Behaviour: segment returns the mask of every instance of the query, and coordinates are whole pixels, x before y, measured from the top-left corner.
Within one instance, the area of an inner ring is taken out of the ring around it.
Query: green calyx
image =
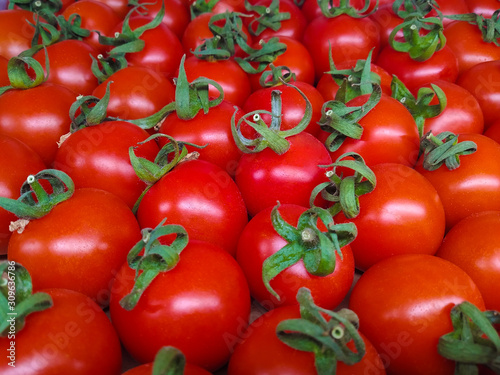
[[[21,55],[12,57],[8,62],[7,68],[7,72],[10,83],[9,86],[0,87],[0,95],[12,89],[29,89],[40,85],[47,80],[49,72],[49,65],[48,54],[45,52],[45,58],[47,74],[46,74],[42,66],[38,61],[31,57]],[[30,68],[34,74],[34,78],[33,79],[29,72]]]
[[[284,82],[289,83],[296,80],[296,75],[288,67],[284,66],[274,66],[273,64],[269,64],[270,70],[263,71],[259,80],[261,87],[275,87],[280,85]]]
[[[477,145],[471,141],[458,142],[458,136],[450,132],[443,132],[437,135],[433,135],[432,132],[428,132],[421,140],[421,150],[423,150],[423,167],[427,170],[431,171],[439,169],[444,163],[449,170],[454,170],[460,166],[460,156],[471,154],[477,150]]]
[[[186,359],[183,353],[178,349],[174,347],[170,346],[163,346],[157,353],[153,362],[152,375],[183,375],[186,364]]]
[[[378,0],[377,0],[374,8],[369,12],[370,4],[370,0],[366,0],[363,9],[357,9],[351,5],[349,0],[340,0],[338,6],[333,6],[331,0],[318,0],[318,4],[321,10],[323,15],[328,18],[332,18],[344,14],[354,18],[362,18],[366,17],[370,15],[378,9]]]
[[[365,194],[372,192],[376,186],[376,177],[372,170],[367,166],[363,158],[358,154],[351,151],[340,156],[333,164],[321,167],[333,168],[325,173],[330,181],[318,185],[313,189],[310,199],[310,205],[313,206],[314,202],[318,195],[327,201],[333,204],[327,209],[333,217],[342,211],[347,218],[353,218],[359,215],[360,211],[359,197]],[[354,171],[354,174],[344,177],[341,173],[337,173],[337,168],[348,169]]]
[[[277,89],[272,91],[271,106],[271,112],[262,110],[258,110],[250,112],[241,117],[237,124],[235,118],[238,109],[237,108],[231,119],[231,127],[234,140],[239,149],[245,153],[257,153],[269,147],[275,152],[280,155],[285,153],[289,149],[290,145],[286,138],[298,134],[304,130],[310,122],[312,115],[312,107],[310,102],[304,94],[295,86],[283,82],[283,84],[292,87],[297,90],[304,99],[306,103],[305,114],[301,120],[294,128],[287,130],[280,130],[281,126],[282,107],[281,96],[281,92]],[[249,139],[244,136],[241,131],[241,125],[244,123],[254,129],[258,134],[257,138]],[[271,124],[268,126],[262,119],[261,114],[268,114],[271,118]]]
[[[327,210],[317,207],[313,207],[302,214],[299,218],[297,227],[292,226],[283,219],[279,212],[279,202],[271,211],[271,218],[274,229],[288,244],[266,259],[263,264],[262,275],[264,284],[269,292],[279,301],[280,297],[270,285],[270,281],[284,270],[302,260],[307,271],[311,274],[317,276],[326,276],[334,272],[337,254],[342,258],[341,248],[353,241],[357,235],[357,229],[353,223],[335,224],[331,215]],[[318,221],[322,222],[327,229],[325,233],[318,228]]]
[[[391,96],[399,101],[406,107],[413,117],[416,123],[420,137],[422,137],[424,128],[425,120],[429,118],[435,117],[441,114],[447,105],[447,99],[445,94],[441,88],[435,84],[431,84],[431,88],[423,87],[418,90],[417,98],[407,89],[403,82],[394,75],[391,84],[391,88],[392,92]],[[430,103],[433,99],[435,95],[438,100],[438,104],[430,105]]]
[[[469,302],[465,301],[454,306],[451,311],[450,316],[453,327],[453,331],[440,337],[438,345],[438,352],[444,357],[456,362],[455,369],[455,374],[460,375],[473,375],[478,374],[478,369],[477,365],[483,365],[489,368],[495,373],[500,373],[500,338],[499,334],[493,325],[500,323],[500,313],[497,311],[480,311],[476,306]]]
[[[29,175],[26,181],[22,186],[20,192],[20,197],[16,200],[4,197],[0,197],[0,207],[14,214],[19,218],[28,220],[40,218],[49,213],[54,206],[68,199],[73,195],[75,188],[74,184],[70,177],[64,172],[54,169],[46,169],[34,175]],[[42,179],[51,186],[50,193],[47,192],[40,182]]]
[[[433,10],[437,12],[440,18],[442,15],[439,9],[439,4],[434,0],[395,0],[392,5],[392,9],[395,14],[400,18],[404,19],[410,16],[416,16],[425,17]]]
[[[196,0],[192,2],[191,1],[190,8],[191,19],[193,19],[202,14],[212,12],[213,7],[217,4],[219,0],[208,0],[210,1],[202,0]]]
[[[142,230],[142,238],[130,251],[127,257],[127,262],[130,268],[136,271],[135,282],[132,291],[120,300],[120,305],[126,310],[130,311],[136,306],[143,293],[150,284],[160,273],[167,272],[172,269],[178,264],[182,250],[188,245],[188,235],[185,229],[179,225],[164,225],[166,218],[153,229],[147,228]],[[176,235],[174,241],[169,245],[161,244],[160,237]]]
[[[61,0],[9,0],[8,5],[8,9],[14,9],[19,8],[30,11],[34,13],[44,14],[49,13],[54,14],[61,10],[63,5]]]
[[[325,102],[322,108],[322,117],[318,123],[322,130],[330,133],[325,142],[327,149],[332,152],[337,150],[347,138],[360,139],[363,132],[363,128],[358,122],[370,111],[377,105],[381,98],[382,92],[379,85],[375,85],[366,103],[360,106],[348,106],[343,102],[337,99]]]
[[[31,277],[27,270],[21,265],[13,261],[6,260],[0,262],[0,337],[7,338],[12,341],[18,332],[22,330],[25,324],[26,317],[32,313],[45,310],[53,306],[52,298],[47,293],[39,292],[33,294]]]
[[[275,61],[277,57],[285,52],[287,48],[286,44],[279,41],[279,37],[273,37],[266,41],[262,40],[259,43],[260,48],[256,49],[249,46],[245,43],[240,45],[242,49],[247,55],[244,57],[235,57],[234,59],[245,72],[251,74],[257,74],[262,72]]]
[[[253,5],[248,2],[248,0],[245,0],[245,7],[247,11],[251,11],[256,13],[259,15],[251,21],[249,25],[249,31],[253,36],[257,36],[261,34],[264,30],[269,29],[274,31],[278,31],[281,27],[281,22],[288,20],[292,17],[289,12],[280,12],[279,10],[280,0],[273,0],[269,6],[257,5]]]
[[[499,37],[500,39],[500,8],[493,13],[492,18],[486,18],[482,15],[473,13],[450,15],[443,16],[448,19],[462,21],[467,22],[478,27],[481,32],[484,41],[488,43],[493,43],[497,46],[500,46]]]
[[[310,292],[307,288],[300,288],[297,294],[297,300],[300,305],[300,318],[284,320],[277,325],[276,332],[278,339],[287,345],[297,350],[314,353],[316,370],[318,375],[327,375],[336,374],[338,360],[350,366],[360,362],[366,351],[364,341],[357,330],[359,326],[359,320],[357,316],[352,310],[342,309],[337,312],[325,309],[315,305]],[[351,350],[346,344],[352,341],[356,350]]]

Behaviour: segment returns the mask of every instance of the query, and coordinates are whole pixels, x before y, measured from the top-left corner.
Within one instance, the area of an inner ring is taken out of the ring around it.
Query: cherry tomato
[[[371,168],[377,178],[377,184],[373,192],[359,196],[360,214],[352,219],[348,219],[341,213],[334,218],[336,222],[354,222],[358,229],[358,236],[350,245],[354,255],[356,268],[365,271],[381,260],[401,254],[428,254],[433,255],[439,248],[445,232],[445,215],[442,203],[436,190],[424,177],[413,169],[404,165],[392,163],[377,164]]]
[[[174,346],[183,352],[188,362],[202,367],[212,372],[220,368],[228,361],[232,348],[228,343],[246,327],[250,310],[250,297],[245,278],[240,268],[232,256],[218,246],[201,241],[189,240],[188,246],[180,253],[180,261],[174,268],[167,272],[160,273],[145,290],[135,307],[130,312],[119,306],[119,301],[133,289],[135,272],[125,263],[118,273],[113,284],[110,306],[111,319],[127,351],[139,362],[151,362],[159,349],[163,346]]]
[[[17,139],[6,135],[0,134],[0,147],[3,151],[0,155],[0,169],[1,173],[0,182],[0,196],[13,199],[18,199],[20,192],[20,188],[30,174],[35,174],[42,170],[46,169],[46,165],[42,161],[41,157],[25,144]],[[15,215],[0,207],[0,254],[5,254],[7,251],[7,247],[11,234],[9,227],[9,223],[18,219]]]
[[[301,261],[286,269],[269,282],[280,297],[278,301],[267,289],[263,281],[263,262],[269,257],[277,252],[286,245],[287,241],[278,234],[272,225],[271,214],[273,206],[261,211],[251,219],[241,234],[238,244],[236,258],[244,272],[250,288],[250,293],[263,306],[268,310],[281,306],[296,304],[296,294],[300,287],[307,287],[311,292],[316,304],[327,309],[333,309],[337,307],[347,294],[352,284],[354,276],[354,259],[349,244],[341,249],[342,256],[336,254],[336,263],[334,272],[327,276],[314,276],[309,273]],[[306,211],[307,207],[300,206],[293,204],[283,204],[278,209],[283,219],[293,226],[297,226],[299,216]],[[320,224],[319,230],[327,231],[324,226]]]
[[[37,290],[54,287],[74,290],[89,296],[103,306],[107,306],[112,278],[125,261],[128,253],[141,237],[139,226],[131,210],[121,199],[106,191],[90,188],[77,189],[69,199],[57,205],[45,216],[39,219],[31,220],[22,233],[13,232],[8,247],[8,258],[21,264],[30,272],[33,282],[33,288]]]
[[[460,134],[457,141],[473,141],[477,146],[477,151],[469,155],[465,155],[460,158],[460,166],[454,170],[450,170],[444,165],[434,171],[429,171],[423,168],[422,157],[414,168],[428,179],[436,189],[441,199],[445,210],[447,231],[459,221],[469,215],[477,212],[489,210],[500,210],[500,174],[500,145],[486,136],[479,134]]]
[[[446,235],[443,242],[436,255],[455,264],[464,270],[474,281],[480,290],[485,302],[486,309],[491,310],[500,310],[500,299],[497,291],[497,287],[500,280],[500,269],[498,249],[500,245],[500,237],[498,229],[500,225],[500,211],[486,211],[474,214],[463,219],[453,226]]]
[[[10,10],[0,10],[0,55],[8,59],[18,55],[22,52],[31,48],[31,41],[34,36],[35,32],[34,28],[29,23],[33,23],[37,21],[34,13],[30,11],[21,9],[12,9]]]
[[[138,208],[137,217],[142,228],[153,228],[166,217],[167,223],[183,225],[192,239],[201,240],[216,244],[232,254],[236,253],[236,247],[239,236],[248,220],[246,209],[241,194],[236,185],[228,173],[216,165],[202,160],[192,160],[181,163],[152,186],[144,196]]]
[[[15,368],[7,365],[2,366],[2,374],[8,375],[27,374],[38,374],[42,375],[57,374],[66,374],[85,375],[89,374],[116,375],[120,374],[122,356],[120,343],[117,334],[107,316],[97,304],[85,295],[71,290],[50,288],[41,291],[49,294],[52,298],[53,306],[43,311],[30,314],[27,318],[24,328],[15,334]],[[0,347],[3,354],[8,353],[11,340],[7,338],[0,338]],[[6,363],[2,358],[2,364]]]
[[[305,207],[309,207],[309,200],[312,190],[319,184],[327,181],[324,168],[319,167],[319,165],[330,165],[332,161],[326,148],[315,137],[308,133],[304,132],[286,139],[291,143],[289,150],[280,156],[268,148],[258,153],[252,154],[244,154],[240,159],[237,172],[234,179],[240,190],[250,215],[254,216],[263,209],[275,206],[277,201],[283,204],[292,203]]]
[[[404,20],[397,15],[396,15],[392,9],[392,3],[387,3],[389,4],[380,5],[376,11],[370,16],[377,24],[380,30],[380,44],[381,48],[385,48],[389,43],[390,35],[394,28],[400,25]],[[403,35],[402,29],[396,33],[396,37],[402,37]]]
[[[179,39],[181,39],[187,26],[190,21],[190,13],[188,7],[184,4],[182,0],[164,0],[165,12],[162,21],[170,30],[174,32]],[[138,2],[142,5],[141,12],[146,11],[148,16],[153,18],[157,15],[161,8],[162,2],[158,1],[154,3],[144,0]]]
[[[276,335],[276,326],[284,320],[301,318],[298,306],[283,306],[272,310],[259,317],[246,329],[242,340],[236,347],[228,366],[228,375],[279,375],[283,374],[306,375],[317,373],[314,363],[314,353],[296,350],[281,342]],[[381,375],[385,374],[382,362],[376,350],[366,337],[361,334],[365,344],[366,352],[361,361],[353,365],[347,365],[338,360],[336,375],[362,375],[366,374]]]
[[[439,337],[453,330],[450,314],[451,309],[454,305],[467,300],[483,311],[484,303],[480,291],[469,276],[460,268],[447,260],[427,254],[406,254],[392,257],[379,262],[362,274],[352,291],[348,307],[358,315],[360,323],[360,330],[376,348],[388,372],[392,374],[419,375],[452,375],[454,371],[454,363],[438,354],[437,347]]]

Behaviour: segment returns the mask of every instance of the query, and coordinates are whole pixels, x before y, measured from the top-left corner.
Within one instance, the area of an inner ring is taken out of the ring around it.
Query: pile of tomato
[[[0,0],[0,373],[5,375],[58,374],[227,374],[231,375],[288,374],[413,375],[500,374],[500,2],[496,0],[340,0],[137,0]]]

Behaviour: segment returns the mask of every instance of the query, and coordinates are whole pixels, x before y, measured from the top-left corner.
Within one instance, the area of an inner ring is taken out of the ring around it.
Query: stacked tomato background
[[[161,2],[114,0],[0,2],[0,291],[0,374],[333,374],[500,374],[500,0],[385,1],[259,0],[165,0]]]

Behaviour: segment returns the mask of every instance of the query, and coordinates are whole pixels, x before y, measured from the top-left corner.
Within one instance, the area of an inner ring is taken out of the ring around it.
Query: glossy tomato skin
[[[432,83],[443,90],[446,96],[447,104],[443,111],[440,115],[425,120],[423,135],[432,130],[433,134],[438,134],[444,131],[449,131],[456,134],[461,133],[482,133],[484,129],[484,117],[480,105],[473,95],[462,87],[455,83],[439,80]],[[430,103],[432,105],[439,104],[436,95]]]
[[[487,18],[491,18],[494,12],[498,9],[498,5],[497,1],[493,0],[468,0],[467,3],[468,9],[469,7],[469,12],[472,12],[477,14],[481,14],[485,17]]]
[[[500,119],[496,121],[495,121],[489,126],[487,130],[485,130],[483,134],[488,137],[500,144]]]
[[[140,365],[129,370],[123,373],[122,375],[152,375],[153,365],[152,363],[145,363],[147,364]],[[198,366],[188,363],[186,363],[183,374],[186,375],[210,375],[211,373],[204,369]]]
[[[192,119],[188,120],[183,120],[179,118],[175,112],[171,113],[160,126],[159,132],[170,135],[178,141],[193,143],[200,146],[207,146],[201,149],[187,147],[191,151],[195,151],[200,154],[199,159],[208,161],[217,165],[233,176],[242,153],[236,145],[231,130],[231,119],[235,111],[234,107],[230,102],[224,101],[216,107],[210,108],[206,114],[201,111]],[[167,142],[167,138],[159,138],[160,147]],[[241,116],[241,109],[236,116],[234,120],[238,121]]]
[[[463,219],[450,229],[445,238],[436,255],[455,264],[464,270],[474,281],[480,290],[485,302],[486,309],[491,310],[500,310],[500,299],[498,295],[497,290],[500,280],[499,252],[500,244],[500,236],[499,232],[500,224],[500,211],[486,211],[474,214]]]
[[[377,164],[371,168],[377,178],[377,185],[372,192],[359,197],[360,207],[360,214],[352,219],[348,219],[341,213],[334,218],[337,222],[354,222],[358,229],[358,236],[350,245],[354,255],[356,268],[363,271],[368,269],[384,259],[401,254],[426,254],[433,255],[438,250],[445,232],[445,213],[439,196],[435,189],[422,175],[411,168],[400,164],[391,163]]]
[[[241,107],[251,92],[251,87],[249,78],[246,72],[232,59],[216,61],[211,61],[199,59],[195,56],[190,56],[185,61],[184,66],[189,83],[197,78],[204,77],[215,80],[222,86],[224,93],[224,99],[237,106]],[[219,91],[212,86],[209,86],[209,95],[215,97],[219,97]]]
[[[22,52],[31,48],[31,41],[35,32],[34,28],[28,22],[35,23],[35,16],[33,12],[21,9],[5,10],[0,10],[0,35],[3,35],[0,39],[0,55],[8,59],[18,55]]]
[[[451,48],[445,45],[443,49],[434,53],[430,58],[422,62],[413,60],[407,53],[397,51],[389,46],[382,48],[378,56],[374,61],[375,63],[383,68],[392,75],[396,75],[406,86],[415,95],[419,88],[428,83],[439,79],[451,82],[455,82],[459,72],[457,59]]]
[[[85,375],[89,374],[116,375],[120,374],[122,358],[121,348],[118,336],[107,316],[97,304],[85,295],[71,290],[51,288],[40,291],[50,294],[53,301],[53,306],[43,311],[30,314],[26,320],[26,324],[22,330],[16,333],[15,344],[17,349],[15,353],[15,367],[7,366],[2,366],[2,374],[8,375],[29,374],[66,374]],[[8,352],[10,340],[6,338],[0,338],[0,347],[3,353]]]
[[[134,124],[123,121],[110,121],[100,124],[84,128],[72,133],[60,146],[54,162],[54,167],[68,174],[75,184],[76,188],[89,187],[101,189],[112,193],[121,198],[131,209],[147,185],[139,179],[132,166],[129,155],[129,147],[138,147],[135,154],[153,162],[159,151],[158,145],[153,141],[138,146],[139,142],[145,141],[150,134]]]
[[[365,59],[372,48],[374,60],[378,54],[380,43],[380,37],[377,24],[369,18],[362,18],[356,19],[346,15],[341,15],[333,18],[319,17],[310,22],[305,31],[303,39],[304,44],[311,54],[315,63],[315,71],[317,80],[325,72],[329,70],[329,49],[331,44],[333,61],[336,64],[352,60]]]
[[[66,134],[69,130],[70,119],[68,114],[71,105],[75,100],[75,94],[69,89],[59,85],[48,83],[44,83],[39,86],[25,90],[9,90],[0,96],[0,133],[19,139],[38,153],[48,167],[52,164],[58,149],[57,143],[62,135]]]
[[[132,212],[121,199],[106,191],[90,188],[76,189],[71,198],[57,205],[44,217],[30,221],[22,233],[13,233],[8,245],[8,258],[21,264],[30,272],[35,290],[56,287],[78,291],[90,297],[104,307],[108,304],[110,284],[114,275],[125,261],[128,253],[141,237],[139,226]]]
[[[461,134],[458,138],[459,142],[464,141],[474,141],[477,146],[477,151],[473,154],[462,156],[460,160],[460,166],[454,170],[448,170],[445,165],[433,171],[428,171],[423,168],[421,158],[415,168],[419,172],[431,182],[436,189],[442,201],[446,217],[446,225],[447,231],[459,221],[469,215],[477,212],[491,210],[500,210],[500,157],[500,145],[486,136],[479,134]]]
[[[348,293],[354,278],[354,260],[350,247],[346,246],[341,249],[342,257],[337,254],[335,270],[332,274],[322,277],[309,274],[301,261],[283,271],[272,280],[270,284],[280,297],[279,301],[267,290],[262,279],[262,270],[265,259],[277,252],[288,243],[281,237],[273,227],[271,219],[272,206],[261,211],[251,219],[241,234],[238,244],[236,258],[243,270],[249,283],[251,295],[263,306],[269,310],[281,306],[296,304],[296,295],[300,287],[306,287],[310,290],[315,303],[320,306],[329,309],[335,309]],[[296,226],[300,215],[307,210],[307,207],[291,204],[283,204],[278,209],[283,219],[291,225]],[[327,230],[320,224],[320,230]]]
[[[454,371],[454,363],[437,354],[437,346],[439,337],[453,330],[450,315],[451,307],[466,300],[483,310],[484,302],[479,290],[472,280],[462,269],[450,262],[435,256],[424,254],[407,254],[391,257],[378,263],[362,274],[352,291],[348,305],[360,318],[360,330],[376,348],[386,366],[387,372],[391,374],[420,375],[452,375]]]
[[[146,289],[134,309],[128,311],[119,306],[119,301],[132,290],[135,272],[125,263],[118,273],[113,284],[110,308],[111,319],[127,351],[139,362],[151,362],[159,349],[167,345],[174,346],[183,352],[187,361],[213,372],[226,363],[232,350],[228,342],[239,334],[247,325],[250,312],[250,295],[244,275],[236,262],[226,251],[215,245],[200,241],[190,240],[187,246],[181,253],[179,262],[172,270],[159,274]]]
[[[190,14],[189,10],[181,0],[164,0],[165,12],[162,21],[171,31],[173,31],[180,40],[182,37],[186,28],[190,21]],[[138,3],[144,7],[140,9],[146,10],[148,16],[153,18],[157,15],[161,8],[163,2],[157,2],[153,3],[143,0]]]
[[[241,342],[237,345],[228,365],[228,375],[279,375],[284,374],[297,375],[317,374],[314,364],[314,353],[296,350],[281,342],[276,335],[276,327],[281,321],[300,318],[300,313],[297,305],[279,307],[267,312],[256,320],[246,329]],[[362,375],[366,374],[381,375],[385,374],[381,360],[372,344],[361,334],[365,344],[366,352],[361,361],[354,365],[350,366],[338,361],[336,375]]]
[[[171,102],[175,100],[175,88],[172,83],[162,75],[149,68],[136,66],[129,66],[118,71],[111,76],[94,89],[92,95],[102,98],[105,94],[106,88],[109,82],[112,82],[110,86],[110,97],[107,114],[111,116],[126,120],[143,118],[152,115]]]
[[[235,176],[235,180],[241,192],[249,214],[253,216],[267,207],[274,207],[279,200],[281,204],[290,203],[301,205],[305,207],[309,207],[309,199],[312,191],[318,184],[328,181],[325,175],[326,169],[318,165],[328,165],[332,162],[327,150],[315,137],[308,133],[303,132],[287,139],[291,145],[286,153],[279,155],[268,148],[256,154],[244,154],[240,159],[237,172]]]
[[[271,112],[272,92],[275,90],[280,92],[282,108],[281,125],[280,130],[287,130],[296,127],[305,116],[306,102],[297,89],[301,91],[310,102],[312,109],[311,119],[305,130],[307,132],[315,136],[319,133],[320,129],[317,123],[321,118],[321,112],[324,101],[323,97],[317,89],[313,85],[299,81],[290,83],[297,88],[284,85],[262,88],[251,93],[243,105],[243,110],[247,113],[257,110],[263,110]],[[263,113],[261,117],[266,124],[271,124],[271,116]]]
[[[10,81],[8,77],[8,67],[7,69],[8,63],[8,59],[2,56],[0,56],[0,87],[2,87],[10,85]]]
[[[92,45],[80,40],[64,40],[46,47],[47,52],[49,59],[50,73],[47,82],[62,85],[72,90],[77,95],[90,95],[99,83],[97,79],[93,74],[91,70],[92,60],[91,56],[97,58],[98,52]],[[45,51],[42,49],[33,56],[46,70],[45,57]]]
[[[410,167],[415,164],[418,154],[420,140],[416,123],[408,110],[397,100],[383,93],[379,103],[358,122],[363,128],[363,132],[359,140],[347,138],[337,150],[330,153],[333,161],[346,152],[355,152],[361,155],[368,166],[384,163],[400,163]],[[357,106],[362,105],[368,100],[368,95],[363,95],[348,102],[347,106]],[[318,137],[324,143],[330,133],[321,130]]]
[[[240,191],[228,173],[213,163],[201,160],[192,160],[181,163],[161,179],[145,194],[138,208],[137,215],[141,228],[154,228],[163,218],[167,217],[167,223],[183,225],[191,239],[203,240],[217,245],[234,255],[239,235],[248,221],[247,212]]]
[[[485,130],[497,119],[500,108],[499,90],[498,83],[500,80],[500,60],[496,61],[489,61],[477,64],[462,73],[457,80],[457,84],[458,84],[468,90],[477,100],[483,112],[485,125]]]
[[[0,196],[12,199],[18,199],[20,195],[20,190],[22,185],[30,174],[35,174],[47,168],[40,156],[25,144],[17,139],[6,135],[0,134],[0,148],[2,151],[0,155]],[[9,227],[10,222],[17,220],[16,216],[0,207],[0,254],[5,254],[11,234]]]

